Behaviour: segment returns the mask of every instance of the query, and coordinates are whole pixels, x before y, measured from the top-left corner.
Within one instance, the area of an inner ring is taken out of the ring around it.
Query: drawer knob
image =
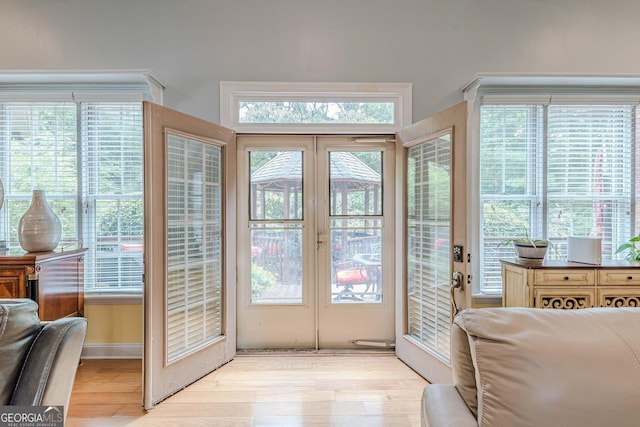
[[[569,280],[569,276],[564,276],[564,280]]]
[[[629,276],[628,275],[627,280],[632,280],[633,278],[633,276]]]

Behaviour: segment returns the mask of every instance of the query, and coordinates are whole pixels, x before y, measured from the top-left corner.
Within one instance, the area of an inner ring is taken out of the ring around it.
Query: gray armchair
[[[87,328],[87,320],[83,318],[65,318],[43,323],[38,319],[38,306],[34,301],[27,299],[0,299],[0,405],[39,406],[64,406],[66,414]]]

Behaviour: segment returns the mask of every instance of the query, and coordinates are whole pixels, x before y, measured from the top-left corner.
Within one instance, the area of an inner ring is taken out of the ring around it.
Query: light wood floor
[[[426,381],[391,354],[339,355],[239,355],[233,361],[164,401],[146,414],[141,407],[141,360],[85,360],[78,370],[65,427],[86,426],[94,427],[107,426],[296,426],[420,426],[420,397]]]

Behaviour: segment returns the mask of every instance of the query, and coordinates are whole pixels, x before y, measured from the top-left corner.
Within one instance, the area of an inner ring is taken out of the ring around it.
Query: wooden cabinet
[[[555,261],[540,263],[515,261],[502,261],[502,270],[503,292],[502,305],[506,307],[526,307],[572,309],[592,307],[640,307],[640,263],[632,263],[624,261],[613,261],[597,265],[593,265]]]
[[[72,250],[32,253],[25,253],[0,255],[0,298],[31,298],[39,304],[39,316],[41,320],[48,321],[67,316],[84,316],[84,276],[83,265],[86,248]]]

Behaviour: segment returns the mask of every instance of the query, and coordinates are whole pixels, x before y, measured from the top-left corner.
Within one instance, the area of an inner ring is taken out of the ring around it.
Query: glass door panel
[[[393,257],[382,256],[393,251],[393,186],[384,187],[384,182],[392,182],[394,174],[394,144],[378,137],[371,143],[355,143],[351,137],[275,136],[246,135],[238,137],[238,219],[240,225],[238,239],[238,344],[240,349],[289,348],[323,349],[360,348],[355,342],[364,339],[390,346],[394,340]]]
[[[356,302],[365,303],[378,302],[382,300],[382,189],[382,151],[328,151],[329,169],[329,201],[331,256],[332,285],[331,290],[331,301],[335,303]]]
[[[394,211],[393,207],[394,143],[383,138],[373,138],[370,143],[361,137],[357,143],[353,138],[325,136],[317,138],[317,155],[318,179],[316,185],[318,201],[318,291],[320,296],[318,309],[319,339],[319,348],[367,348],[362,346],[391,347],[394,342],[394,258],[385,254],[394,254]]]
[[[314,283],[315,265],[315,237],[313,187],[315,173],[313,162],[313,136],[252,136],[238,136],[238,189],[239,193],[237,209],[238,227],[238,299],[237,303],[239,324],[238,333],[238,349],[293,348],[309,349],[316,347],[316,315]]]
[[[383,293],[381,285],[382,275],[382,219],[350,219],[331,220],[331,268],[334,273],[331,289],[331,302],[336,303],[356,302],[363,303],[381,302]]]
[[[250,151],[249,155],[250,211],[251,268],[251,304],[302,304],[302,248],[303,206],[302,200],[303,190],[303,151]]]
[[[252,224],[250,232],[251,236],[251,304],[301,304],[303,300],[302,251],[302,224],[281,225],[275,224]]]

